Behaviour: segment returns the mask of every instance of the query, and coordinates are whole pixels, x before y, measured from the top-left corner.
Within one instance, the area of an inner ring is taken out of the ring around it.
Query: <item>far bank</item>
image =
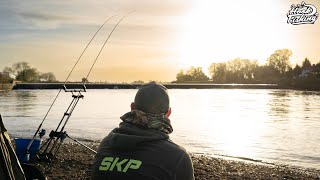
[[[279,86],[276,84],[223,84],[203,83],[162,83],[169,89],[279,89]],[[136,83],[132,84],[126,83],[86,83],[85,86],[86,89],[135,89],[139,88],[142,84],[143,83]],[[63,83],[18,83],[14,85],[12,89],[16,90],[29,89],[59,89],[63,88]],[[65,85],[67,89],[82,89],[84,88],[82,83],[69,83]]]
[[[300,81],[293,81],[289,83],[287,82],[280,82],[277,84],[225,84],[203,83],[162,83],[169,89],[288,89],[301,90],[320,91],[320,83],[312,83]],[[14,84],[0,84],[0,90],[7,90],[11,89],[15,90],[34,89],[59,89],[63,88],[63,83],[18,83]],[[85,86],[86,89],[136,89],[140,87],[143,83],[131,83],[133,84],[125,83],[86,83]],[[65,88],[72,89],[83,89],[83,83],[67,83]]]

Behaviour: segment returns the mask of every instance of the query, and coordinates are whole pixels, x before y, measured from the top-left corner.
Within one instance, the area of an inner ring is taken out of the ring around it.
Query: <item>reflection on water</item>
[[[278,119],[274,119],[280,121],[281,121],[288,117],[290,105],[290,91],[286,90],[282,90],[284,91],[274,91],[269,93],[270,96],[272,97],[268,103],[271,111],[273,111],[269,113],[277,116],[281,116],[284,118]]]
[[[16,110],[21,112],[25,114],[27,114],[30,109],[32,108],[33,104],[37,102],[38,101],[37,96],[35,93],[28,91],[21,91],[23,92],[15,93],[14,93],[13,97],[15,97],[14,101],[16,101],[20,103],[16,105]]]
[[[38,93],[34,91],[8,91],[1,95],[2,97],[0,101],[3,107],[5,112],[6,112],[10,115],[23,117],[24,116],[28,117],[30,113],[34,110],[34,106],[39,103],[38,97]],[[2,98],[5,97],[7,98]]]
[[[289,90],[276,90],[220,89],[200,90],[190,89],[180,90],[170,90],[172,112],[171,119],[175,131],[170,137],[176,142],[184,146],[188,151],[200,153],[217,154],[239,157],[243,157],[266,161],[286,163],[310,167],[320,168],[320,155],[316,149],[320,149],[320,110],[320,93]],[[68,134],[74,137],[100,140],[120,123],[119,117],[128,111],[131,103],[137,90],[90,90],[85,94],[85,98],[79,102],[66,128]],[[57,92],[56,90],[34,90],[32,91],[12,91],[0,94],[0,111],[4,116],[7,127],[14,136],[31,136],[47,111]],[[70,94],[62,93],[44,125],[48,132],[56,127],[68,105],[72,99]]]

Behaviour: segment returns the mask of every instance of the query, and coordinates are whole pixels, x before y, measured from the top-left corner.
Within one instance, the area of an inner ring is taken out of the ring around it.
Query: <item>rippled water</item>
[[[170,118],[174,127],[174,131],[171,137],[174,141],[183,146],[190,152],[225,155],[235,157],[241,157],[270,162],[274,162],[307,167],[320,168],[320,93],[289,90],[274,90],[222,89],[211,89],[207,90],[199,89],[170,89],[171,105],[173,112]],[[137,90],[107,90],[88,90],[83,100],[79,102],[66,128],[69,135],[76,138],[97,140],[101,140],[111,130],[118,125],[120,121],[119,117],[128,111],[131,103]],[[54,90],[28,90],[24,91],[18,91],[0,92],[0,112],[3,116],[6,127],[13,136],[24,137],[31,137],[44,116],[58,91]],[[44,124],[44,128],[49,132],[56,127],[68,105],[72,99],[70,94],[62,92]]]

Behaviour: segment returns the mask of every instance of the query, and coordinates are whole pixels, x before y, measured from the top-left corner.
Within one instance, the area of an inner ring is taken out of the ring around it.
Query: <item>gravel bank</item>
[[[196,180],[226,179],[280,179],[284,180],[303,179],[309,179],[320,180],[320,170],[295,167],[280,165],[274,165],[253,163],[210,157],[202,155],[191,155],[193,162]],[[90,179],[90,170],[94,157],[93,153],[77,144],[69,143],[65,143],[62,147],[56,159],[52,164],[52,168],[47,168],[47,163],[32,163],[41,169],[46,175],[50,179]],[[97,143],[88,143],[88,145],[94,149],[97,149]]]

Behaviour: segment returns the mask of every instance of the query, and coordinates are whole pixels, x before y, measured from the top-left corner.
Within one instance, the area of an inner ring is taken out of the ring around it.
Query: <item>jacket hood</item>
[[[143,143],[154,141],[163,140],[168,140],[169,136],[166,134],[156,130],[142,128],[125,122],[121,122],[123,123],[120,123],[119,128],[116,128],[112,131],[109,134],[101,143],[101,144],[105,144],[109,147],[113,149],[134,149],[138,147]]]

